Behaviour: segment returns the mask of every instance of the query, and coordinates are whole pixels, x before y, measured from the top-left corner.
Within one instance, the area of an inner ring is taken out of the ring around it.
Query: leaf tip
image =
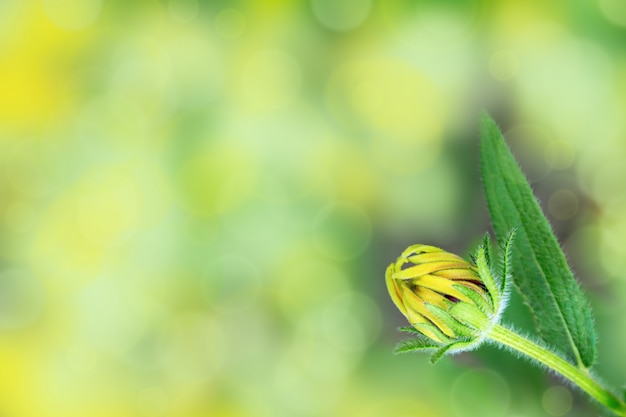
[[[480,122],[481,126],[493,125],[495,122],[493,118],[490,114],[490,113],[485,110],[482,110],[480,118]]]
[[[483,111],[481,115],[480,126],[481,139],[485,140],[491,137],[495,132],[496,136],[501,132],[497,123],[487,111]]]

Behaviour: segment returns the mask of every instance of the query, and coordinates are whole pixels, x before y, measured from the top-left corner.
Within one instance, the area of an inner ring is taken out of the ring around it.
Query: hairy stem
[[[610,409],[616,414],[620,416],[626,416],[626,403],[617,398],[612,392],[607,389],[591,376],[587,369],[577,367],[545,348],[540,346],[509,329],[500,325],[495,325],[490,332],[488,337],[492,340],[524,354],[529,357],[543,364],[569,380],[602,404]]]

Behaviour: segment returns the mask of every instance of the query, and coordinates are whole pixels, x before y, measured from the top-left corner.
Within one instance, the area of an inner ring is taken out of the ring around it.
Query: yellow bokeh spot
[[[139,231],[159,221],[169,207],[169,193],[163,177],[157,168],[146,165],[130,163],[104,167],[86,174],[71,187],[67,188],[59,197],[55,203],[43,213],[32,251],[33,260],[37,266],[48,273],[59,270],[75,272],[77,268],[98,269],[109,256],[122,248],[124,244]]]
[[[95,23],[100,15],[103,0],[83,0],[79,1],[69,0],[42,0],[41,2],[46,15],[54,24],[63,29],[68,30],[81,30],[86,28]]]
[[[63,102],[64,96],[63,86],[56,82],[54,75],[42,69],[36,59],[21,58],[18,62],[14,61],[9,65],[0,63],[0,104],[0,122],[11,124],[23,124],[33,121],[41,121],[51,119],[56,109],[55,105]]]
[[[350,109],[361,123],[370,128],[390,136],[393,140],[412,143],[431,141],[440,137],[444,123],[445,107],[443,94],[432,81],[416,68],[402,61],[369,58],[355,60],[338,71],[331,81],[329,93],[331,103],[339,112],[343,105]]]
[[[295,254],[285,257],[284,264],[278,272],[277,277],[279,284],[276,288],[276,295],[278,302],[286,317],[294,322],[298,322],[303,317],[311,311],[319,310],[323,306],[335,295],[345,293],[349,290],[348,276],[335,265],[326,261],[317,259],[316,254],[307,251],[300,254]]]
[[[132,233],[140,215],[139,199],[137,186],[122,175],[118,177],[105,180],[102,188],[96,193],[86,193],[79,198],[77,209],[77,222],[82,233],[87,240],[96,246],[108,246]]]
[[[371,168],[370,156],[362,146],[356,146],[343,138],[331,138],[332,145],[325,149],[320,159],[324,159],[324,164],[316,164],[310,168],[316,171],[307,175],[308,177],[328,181],[333,185],[324,198],[333,198],[358,202],[365,205],[373,203],[377,200],[380,187],[380,179]]]
[[[193,154],[182,167],[179,176],[179,188],[184,203],[188,210],[200,216],[211,216],[226,212],[235,208],[244,203],[254,193],[258,175],[258,168],[255,159],[245,148],[236,145],[222,144],[213,146],[209,145]]]
[[[73,73],[66,68],[79,51],[79,47],[86,39],[87,33],[77,34],[65,31],[51,22],[41,9],[27,3],[23,7],[22,13],[15,13],[16,21],[2,32],[0,55],[0,127],[37,129],[48,123],[58,121],[58,117],[69,109],[73,101],[72,87],[71,83]]]
[[[4,365],[2,374],[0,372],[0,389],[3,393],[3,412],[12,415],[26,415],[24,416],[38,415],[34,411],[39,408],[32,400],[32,386],[33,380],[38,373],[37,367],[39,363],[32,359],[38,357],[33,352],[32,345],[22,344],[17,347],[14,340],[9,346],[4,339],[1,347],[0,345],[0,359]]]
[[[424,143],[414,142],[399,142],[392,137],[380,135],[373,138],[370,145],[371,153],[372,157],[384,170],[396,175],[407,176],[423,172],[432,166],[439,158],[441,154],[441,141],[432,141]]]
[[[258,110],[271,110],[285,106],[294,100],[300,92],[302,74],[299,64],[288,52],[278,49],[265,49],[252,54],[244,65],[241,76],[241,89],[245,103]]]

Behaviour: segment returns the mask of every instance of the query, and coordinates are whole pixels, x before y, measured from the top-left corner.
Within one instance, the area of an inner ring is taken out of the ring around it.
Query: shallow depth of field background
[[[392,356],[392,348],[402,337],[395,328],[406,323],[389,299],[383,281],[385,267],[410,243],[430,243],[465,255],[489,227],[478,168],[478,120],[484,108],[497,119],[535,189],[592,304],[600,337],[598,373],[615,387],[626,383],[626,138],[626,4],[621,0],[543,1],[427,1],[337,0],[197,1],[10,0],[0,2],[0,415],[15,417],[196,417],[354,416],[373,417],[514,417],[598,415],[591,402],[556,379],[505,352],[487,347],[430,365],[425,355]],[[528,313],[516,297],[505,318],[520,328],[533,329]]]

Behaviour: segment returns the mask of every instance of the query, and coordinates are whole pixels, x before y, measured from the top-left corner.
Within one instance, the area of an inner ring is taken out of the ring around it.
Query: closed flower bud
[[[412,246],[403,252],[396,262],[391,264],[386,270],[386,282],[389,293],[394,303],[416,330],[441,346],[457,344],[465,348],[481,341],[484,334],[494,322],[498,319],[502,297],[502,287],[498,286],[490,271],[484,246],[479,249],[477,256],[477,266],[456,255],[446,252],[439,248],[422,244]]]

